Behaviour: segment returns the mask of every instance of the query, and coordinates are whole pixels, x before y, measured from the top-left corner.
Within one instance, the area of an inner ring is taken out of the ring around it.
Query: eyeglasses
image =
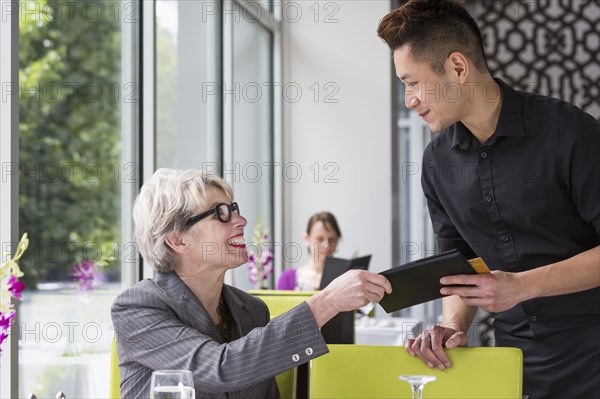
[[[214,208],[207,211],[201,214],[192,217],[186,221],[185,226],[188,227],[213,214],[214,213],[221,222],[226,223],[230,221],[233,212],[240,214],[239,207],[237,202],[233,202],[231,205],[224,203],[217,204]]]

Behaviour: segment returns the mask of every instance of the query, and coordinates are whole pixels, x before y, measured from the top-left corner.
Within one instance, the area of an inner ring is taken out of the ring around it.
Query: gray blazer
[[[116,334],[121,378],[121,395],[122,399],[149,397],[151,372],[158,369],[187,369],[193,373],[197,399],[204,398],[279,398],[279,393],[273,376],[328,352],[327,347],[311,311],[305,302],[270,322],[268,309],[261,300],[233,287],[224,285],[224,297],[235,321],[240,339],[225,344],[204,307],[191,291],[175,273],[157,273],[154,279],[143,280],[119,295],[113,304],[111,311]]]

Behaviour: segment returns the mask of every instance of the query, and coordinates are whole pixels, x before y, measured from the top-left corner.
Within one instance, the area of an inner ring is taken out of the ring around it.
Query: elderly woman
[[[354,310],[372,301],[378,302],[385,292],[391,292],[391,287],[386,277],[363,271],[349,271],[300,305],[271,321],[267,307],[262,301],[238,289],[224,284],[224,272],[244,264],[247,259],[244,237],[245,220],[241,215],[230,186],[218,177],[196,170],[179,171],[160,169],[142,188],[134,207],[135,237],[141,254],[156,270],[155,278],[143,280],[117,297],[112,308],[112,316],[116,332],[121,375],[121,393],[123,398],[149,398],[151,371],[159,369],[187,369],[193,373],[197,398],[279,398],[279,392],[273,376],[326,353],[328,349],[318,329],[339,312]]]

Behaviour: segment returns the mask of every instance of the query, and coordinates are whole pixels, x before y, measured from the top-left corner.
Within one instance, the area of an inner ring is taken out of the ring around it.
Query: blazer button
[[[298,354],[294,354],[292,357],[292,361],[294,362],[298,362],[300,358]]]
[[[305,351],[305,354],[309,356],[313,354],[313,349],[309,347],[309,349],[308,347]]]

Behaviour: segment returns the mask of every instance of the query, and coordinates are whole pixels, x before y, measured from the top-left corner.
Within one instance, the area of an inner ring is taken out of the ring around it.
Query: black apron
[[[499,330],[495,330],[496,346],[519,347],[523,352],[524,361],[523,396],[528,395],[530,399],[544,399],[548,398],[567,399],[583,399],[600,397],[600,323],[596,322],[592,324],[566,329],[561,332],[538,338],[528,338],[518,337]]]

